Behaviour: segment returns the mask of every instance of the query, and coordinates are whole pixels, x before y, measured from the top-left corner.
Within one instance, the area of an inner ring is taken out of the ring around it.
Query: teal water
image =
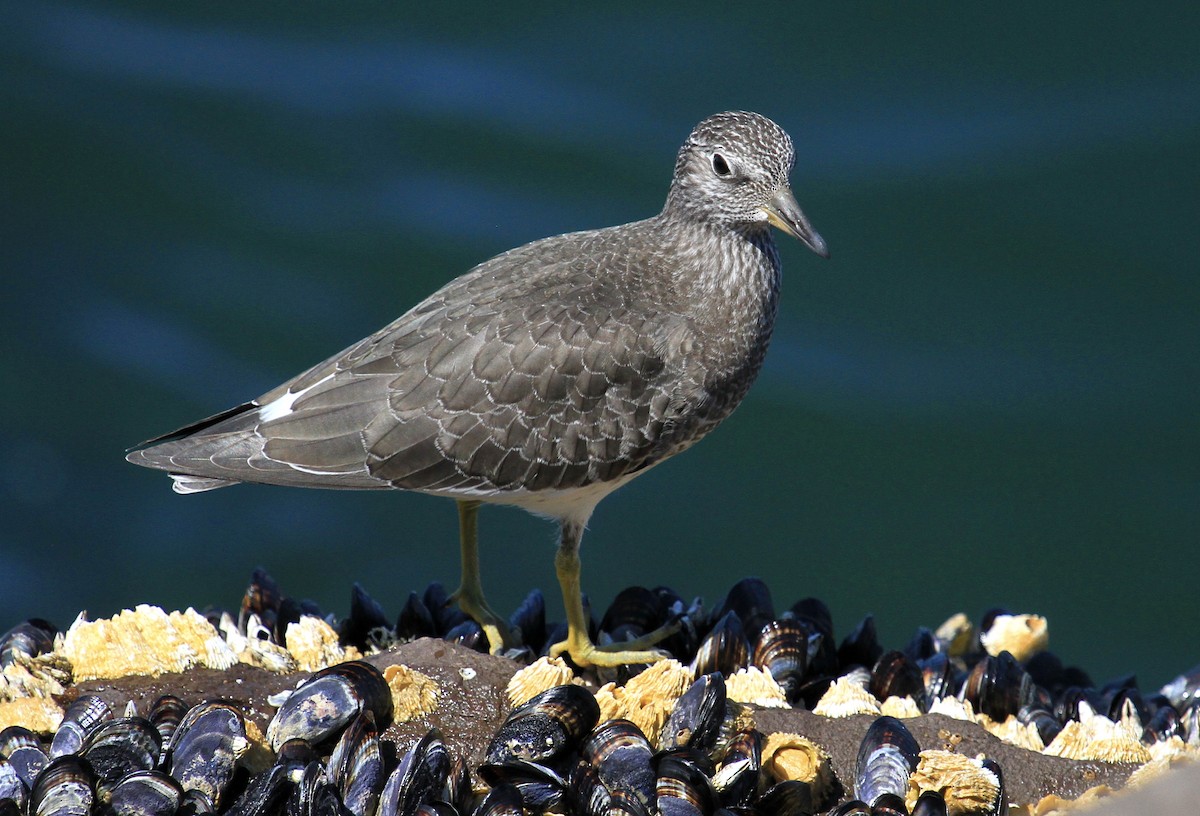
[[[741,409],[707,441],[604,501],[584,542],[584,586],[600,605],[628,583],[665,583],[713,602],[740,576],[766,577],[780,605],[814,594],[831,604],[840,633],[874,612],[886,644],[901,646],[915,626],[996,606],[1048,615],[1053,649],[1102,680],[1131,670],[1150,688],[1200,661],[1200,598],[1196,578],[1200,501],[1200,56],[1195,5],[1059,7],[797,6],[795,12],[695,2],[672,14],[634,3],[599,11],[514,5],[424,9],[265,4],[230,11],[205,3],[4,3],[0,42],[3,354],[0,361],[0,629],[34,614],[66,626],[80,608],[101,616],[136,603],[234,606],[254,566],[265,565],[290,592],[344,613],[356,579],[394,614],[410,589],[458,577],[454,505],[427,497],[241,487],[193,497],[174,496],[165,477],[124,463],[127,446],[255,396],[381,326],[442,283],[501,250],[548,234],[639,219],[661,208],[676,148],[696,120],[721,109],[755,109],[779,121],[797,141],[796,195],[834,253],[829,263],[788,242],[781,321],[763,374]],[[485,582],[499,608],[511,608],[534,585],[553,593],[552,528],[513,510],[487,509],[482,518]]]

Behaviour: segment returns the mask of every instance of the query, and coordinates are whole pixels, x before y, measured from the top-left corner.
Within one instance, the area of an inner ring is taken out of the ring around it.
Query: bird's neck
[[[715,321],[728,330],[745,331],[755,335],[764,330],[768,332],[775,319],[780,283],[780,264],[777,250],[768,227],[737,229],[706,223],[688,225],[674,247],[682,262],[678,266],[677,290],[688,302],[705,304],[707,319]]]

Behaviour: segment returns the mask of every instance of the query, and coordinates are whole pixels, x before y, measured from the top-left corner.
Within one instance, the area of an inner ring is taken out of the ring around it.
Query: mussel
[[[513,759],[522,759],[543,762],[562,755],[576,747],[595,726],[599,719],[600,710],[594,696],[584,688],[574,685],[562,685],[542,692],[511,712],[495,734],[485,753],[485,762],[493,764],[501,764]]]
[[[885,794],[892,794],[903,798],[906,793],[908,780],[917,765],[920,748],[914,737],[899,719],[888,716],[883,716],[876,719],[868,729],[860,745],[856,763],[855,774],[854,794],[857,799],[875,806],[879,797]]]
[[[382,728],[391,722],[393,707],[391,692],[386,680],[376,667],[364,661],[347,661],[316,672],[285,700],[268,726],[267,737],[274,750],[289,739],[301,738],[315,744],[336,735],[356,716],[365,709],[371,711],[377,725]]]
[[[185,790],[199,790],[219,809],[236,770],[238,761],[250,746],[242,713],[229,703],[211,701],[196,705],[189,710],[174,733],[168,752],[168,771]]]

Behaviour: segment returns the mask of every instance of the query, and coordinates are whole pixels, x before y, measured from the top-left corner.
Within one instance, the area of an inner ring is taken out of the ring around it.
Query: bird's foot
[[[490,608],[481,593],[465,591],[462,586],[449,596],[448,602],[457,603],[460,609],[480,625],[488,641],[490,654],[501,654],[508,649],[520,646],[520,639],[509,626],[506,620]]]
[[[636,640],[596,646],[585,632],[582,636],[572,631],[566,639],[551,646],[549,653],[552,658],[566,653],[576,665],[581,668],[592,666],[601,667],[617,667],[630,664],[646,664],[669,658],[669,654],[660,650],[649,648],[641,648],[655,641],[647,641],[648,635]]]

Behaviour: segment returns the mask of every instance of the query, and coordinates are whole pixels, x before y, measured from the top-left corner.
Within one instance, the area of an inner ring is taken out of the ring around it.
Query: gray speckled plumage
[[[760,370],[776,316],[781,267],[768,225],[774,224],[825,256],[825,244],[805,220],[787,185],[794,157],[790,137],[774,123],[755,113],[716,114],[697,125],[680,150],[665,208],[655,217],[620,226],[547,238],[503,253],[451,282],[389,325],[357,344],[250,402],[145,444],[127,455],[130,462],[171,472],[178,492],[197,492],[240,482],[348,489],[399,488],[479,501],[517,504],[577,528],[573,544],[596,503],[613,489],[704,436],[736,407]]]
[[[176,487],[185,493],[243,481],[329,488],[398,488],[517,504],[538,503],[529,493],[565,491],[624,480],[695,442],[734,410],[759,371],[775,321],[780,265],[761,204],[786,184],[792,161],[791,141],[778,126],[757,114],[733,113],[713,116],[698,125],[681,150],[664,212],[640,222],[543,239],[499,255],[451,282],[382,330],[245,405],[156,440],[129,454],[129,461],[182,476]],[[730,183],[714,173],[711,154],[716,149],[743,181]]]

